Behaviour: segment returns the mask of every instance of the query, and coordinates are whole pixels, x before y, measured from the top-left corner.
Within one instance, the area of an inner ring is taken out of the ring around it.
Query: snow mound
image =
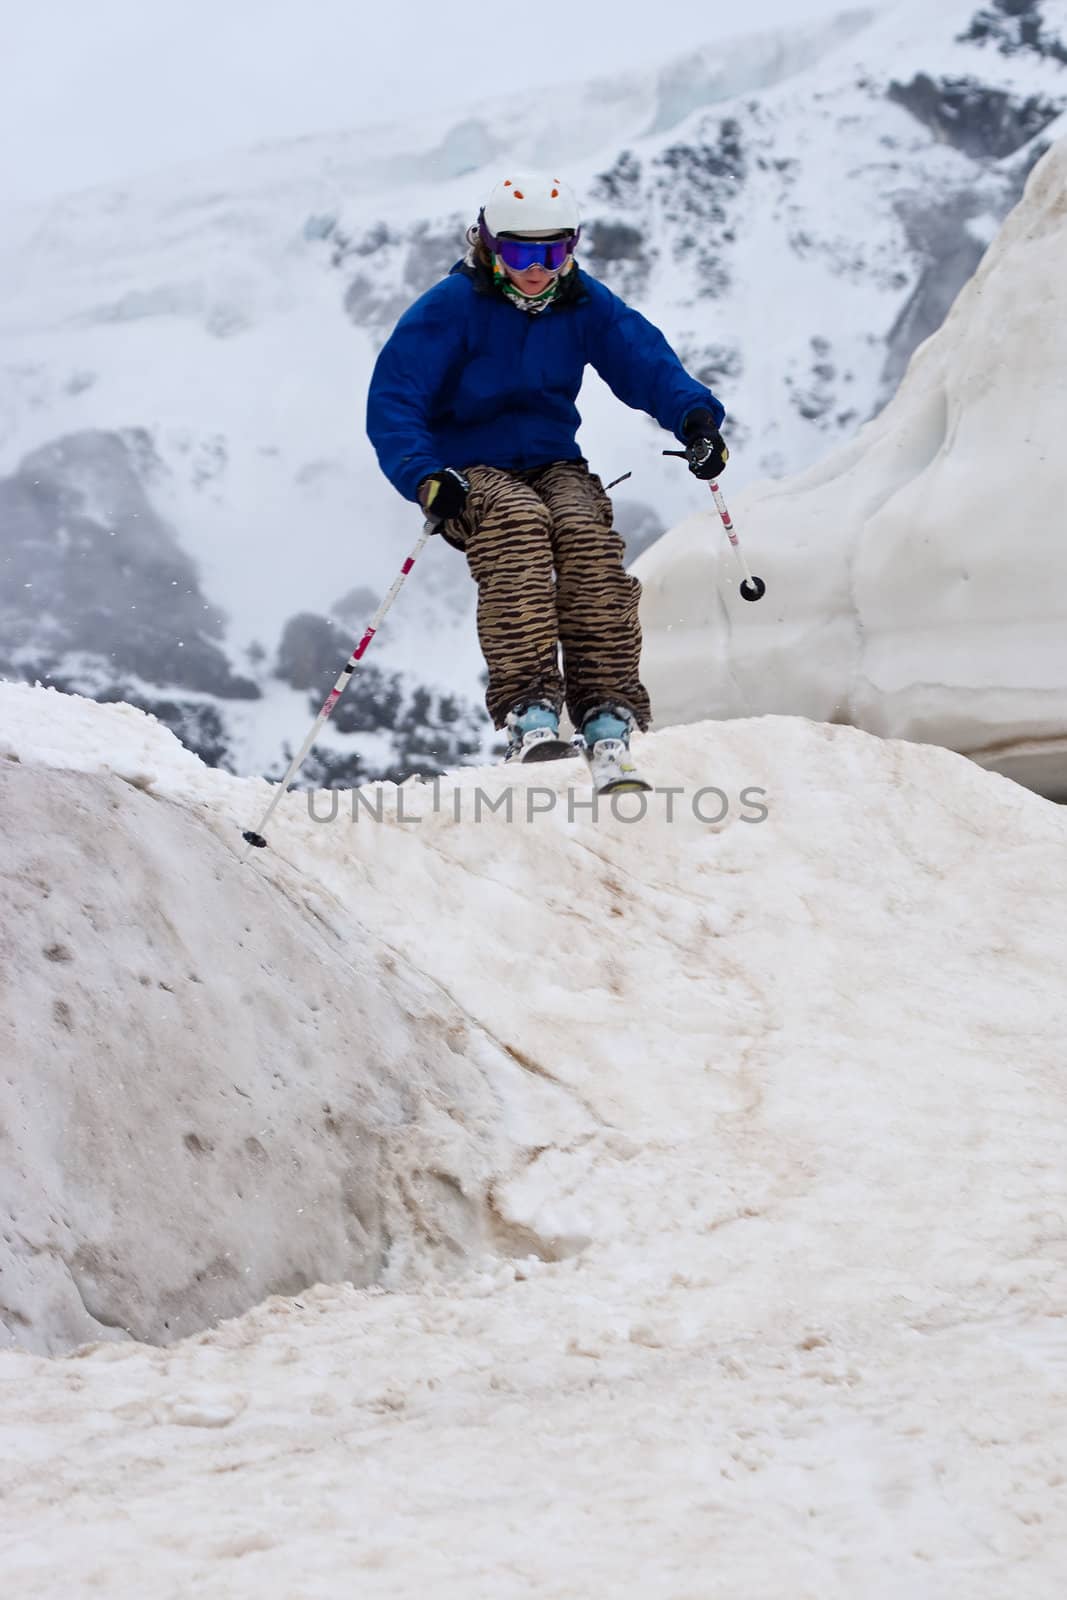
[[[8,1312],[10,1337],[48,1349],[111,1330],[162,1341],[318,1279],[397,1284],[518,1246],[554,1258],[604,1231],[509,1180],[535,1147],[552,1150],[610,1127],[667,1137],[699,1107],[723,1131],[762,1093],[754,1061],[777,1057],[783,1028],[794,1060],[819,1049],[809,1027],[825,1006],[848,1038],[900,1031],[896,984],[912,986],[914,954],[895,975],[885,953],[886,920],[898,906],[911,941],[917,907],[926,920],[919,950],[940,951],[908,1005],[921,1016],[922,1053],[951,1049],[960,1027],[955,988],[988,954],[989,928],[1019,915],[1021,873],[1048,907],[1048,869],[1037,841],[1063,838],[1058,814],[938,753],[779,720],[657,736],[647,746],[662,785],[642,820],[627,820],[634,800],[592,816],[574,767],[527,785],[474,769],[443,783],[286,798],[271,831],[271,849],[241,862],[240,826],[258,822],[266,786],[210,771],[140,712],[4,685],[4,920],[5,1125],[16,1158],[6,1165],[5,1200],[14,1233]],[[1004,1014],[1030,1026],[1013,964],[998,957],[980,1008],[1000,1033]],[[1011,944],[1023,964],[1040,957],[1039,916]],[[971,923],[975,942],[941,953],[947,920]],[[786,1022],[802,982],[806,1022]]]
[[[287,796],[272,819],[269,848],[240,863],[240,829],[260,822],[267,786],[206,769],[141,714],[28,688],[0,685],[3,845],[3,1281],[13,1337],[42,1347],[97,1332],[102,1313],[155,1338],[319,1273],[353,1280],[280,1297],[161,1351],[113,1337],[60,1362],[0,1353],[6,1432],[0,1495],[20,1530],[3,1551],[9,1588],[29,1600],[85,1592],[246,1595],[585,1596],[944,1596],[1055,1596],[1062,1588],[1062,1368],[1067,820],[1058,808],[949,752],[786,717],[664,731],[635,743],[658,787],[642,820],[627,821],[637,796],[593,816],[570,764],[531,778],[493,770],[347,795]]]
[[[434,982],[406,968],[388,936],[369,939],[325,889],[274,863],[272,881],[240,864],[197,807],[175,803],[156,787],[154,771],[196,767],[169,733],[147,722],[125,751],[113,735],[103,740],[118,771],[86,773],[51,769],[47,708],[64,702],[39,690],[28,697],[43,704],[36,758],[0,760],[0,1013],[2,1168],[0,1179],[0,1338],[48,1352],[104,1336],[166,1342],[245,1309],[271,1293],[294,1292],[318,1280],[397,1284],[474,1264],[496,1249],[552,1250],[529,1234],[511,1234],[492,1208],[491,1185],[511,1172],[529,1141],[559,1141],[588,1123],[565,1096],[530,1076],[492,1035],[471,1022]]]
[[[942,743],[1056,798],[1067,798],[1067,544],[1063,537],[1067,468],[1062,439],[1067,409],[1067,142],[1064,138],[1038,164],[1019,203],[941,329],[919,349],[894,400],[854,441],[802,476],[740,495],[733,510],[751,567],[769,583],[765,602],[746,606],[736,595],[736,569],[712,509],[685,521],[643,557],[636,568],[644,584],[645,667],[659,721],[672,722],[776,711],[853,724],[877,734]]]

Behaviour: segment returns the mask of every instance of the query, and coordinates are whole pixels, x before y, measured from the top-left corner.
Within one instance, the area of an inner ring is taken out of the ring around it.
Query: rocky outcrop
[[[906,109],[939,138],[971,158],[998,161],[1015,153],[1047,128],[1067,108],[1067,95],[1058,101],[1041,96],[1020,97],[985,85],[969,77],[935,79],[921,72],[907,83],[891,81],[888,91],[890,100]]]
[[[1009,57],[1028,53],[1067,65],[1067,48],[1062,39],[1046,30],[1041,0],[993,0],[993,4],[978,11],[967,28],[959,37],[959,41],[994,46],[1001,55]]]
[[[147,432],[133,429],[116,432],[91,430],[62,437],[25,457],[14,473],[0,481],[0,532],[4,553],[0,598],[0,676],[40,682],[107,702],[123,700],[152,713],[206,761],[224,763],[228,746],[220,704],[260,696],[256,682],[234,673],[223,645],[225,619],[204,594],[196,568],[151,500],[149,485],[164,472]]]
[[[0,514],[5,560],[0,600],[0,636],[6,641],[6,658],[0,665],[11,675],[50,677],[57,662],[74,654],[86,658],[86,672],[197,691],[222,698],[253,697],[259,692],[252,681],[235,676],[220,643],[226,619],[206,600],[194,565],[152,503],[145,485],[162,468],[145,431],[110,433],[95,430],[60,438],[27,456],[12,476],[0,481]]]
[[[975,194],[963,193],[939,205],[930,205],[915,197],[901,197],[897,210],[904,224],[910,247],[922,263],[916,285],[889,332],[883,378],[883,396],[886,400],[896,391],[914,351],[940,327],[959,293],[977,269],[987,246],[969,226],[984,207]]]

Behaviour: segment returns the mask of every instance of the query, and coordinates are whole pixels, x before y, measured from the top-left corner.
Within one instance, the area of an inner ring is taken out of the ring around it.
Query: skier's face
[[[503,269],[510,281],[525,295],[533,296],[542,292],[558,275],[558,271],[550,270],[539,264],[535,264],[521,272],[515,270],[503,263]]]
[[[564,231],[553,234],[529,234],[504,233],[492,241],[497,261],[512,285],[525,295],[533,296],[543,293],[567,267],[573,255],[578,235],[577,230],[571,233]]]

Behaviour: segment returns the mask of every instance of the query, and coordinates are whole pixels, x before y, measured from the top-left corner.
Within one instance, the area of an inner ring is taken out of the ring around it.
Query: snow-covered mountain
[[[470,770],[442,782],[340,796],[286,797],[264,850],[242,865],[240,830],[261,814],[268,786],[207,769],[143,714],[24,686],[0,685],[0,1330],[0,1494],[5,1590],[20,1600],[370,1597],[793,1600],[1055,1599],[1065,1571],[1063,1039],[1067,813],[951,753],[791,718],[741,720],[652,734],[636,746],[662,787],[592,813],[568,776]]]
[[[731,483],[799,470],[856,429],[892,392],[911,351],[936,326],[975,266],[1067,107],[1067,0],[905,1],[883,16],[853,10],[826,24],[716,47],[649,70],[440,117],[264,148],[119,189],[74,196],[39,214],[5,217],[0,252],[0,573],[0,671],[151,706],[197,750],[238,770],[277,772],[417,533],[417,516],[382,480],[362,432],[363,399],[374,353],[398,312],[457,258],[463,229],[504,159],[562,164],[586,201],[585,263],[659,322],[693,369],[719,390],[730,411]],[[433,771],[484,749],[471,586],[459,557],[433,544],[307,772],[313,781],[376,771]],[[633,470],[617,501],[620,526],[637,548],[692,509],[694,487],[649,419],[624,410],[592,376],[583,394],[583,449],[606,480]]]
[[[772,579],[758,606],[737,596],[738,573],[712,505],[665,536],[637,565],[644,584],[645,673],[661,718],[667,723],[782,710],[858,726],[880,735],[943,743],[1058,800],[1067,801],[1067,460],[1063,447],[1067,394],[1067,143],[1064,137],[1038,163],[1021,200],[938,332],[917,353],[895,398],[857,437],[800,477],[751,489],[733,507],[753,570]]]

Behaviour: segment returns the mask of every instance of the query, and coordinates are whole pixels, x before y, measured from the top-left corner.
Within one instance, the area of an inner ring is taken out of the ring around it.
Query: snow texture
[[[744,491],[731,506],[746,558],[769,585],[766,599],[753,606],[738,598],[738,570],[711,503],[659,542],[636,566],[644,585],[645,669],[660,722],[785,710],[882,734],[945,744],[1054,798],[1067,799],[1067,464],[1062,445],[1067,393],[1067,140],[1063,138],[1038,164],[1018,205],[940,330],[917,353],[893,402],[851,442],[801,477]]]
[[[301,794],[275,812],[268,849],[241,861],[240,829],[258,823],[268,788],[206,769],[142,714],[41,690],[2,687],[4,1274],[10,1336],[44,1349],[108,1326],[68,1359],[0,1354],[4,1580],[20,1600],[70,1596],[248,1597],[641,1595],[642,1600],[959,1600],[1059,1600],[1067,1560],[1064,1305],[1067,820],[1058,808],[951,753],[792,718],[767,717],[647,735],[635,749],[660,786],[642,822],[580,810],[573,768],[526,776],[469,770],[439,784],[364,792],[358,815],[315,822]],[[183,1330],[273,1286],[287,1292],[165,1349],[128,1340],[124,1327],[162,1339],[161,1306],[174,1306]],[[371,1279],[386,1218],[409,1277],[393,1294]],[[294,1292],[299,1280],[348,1258],[353,1280]],[[479,793],[515,805],[475,819]]]

